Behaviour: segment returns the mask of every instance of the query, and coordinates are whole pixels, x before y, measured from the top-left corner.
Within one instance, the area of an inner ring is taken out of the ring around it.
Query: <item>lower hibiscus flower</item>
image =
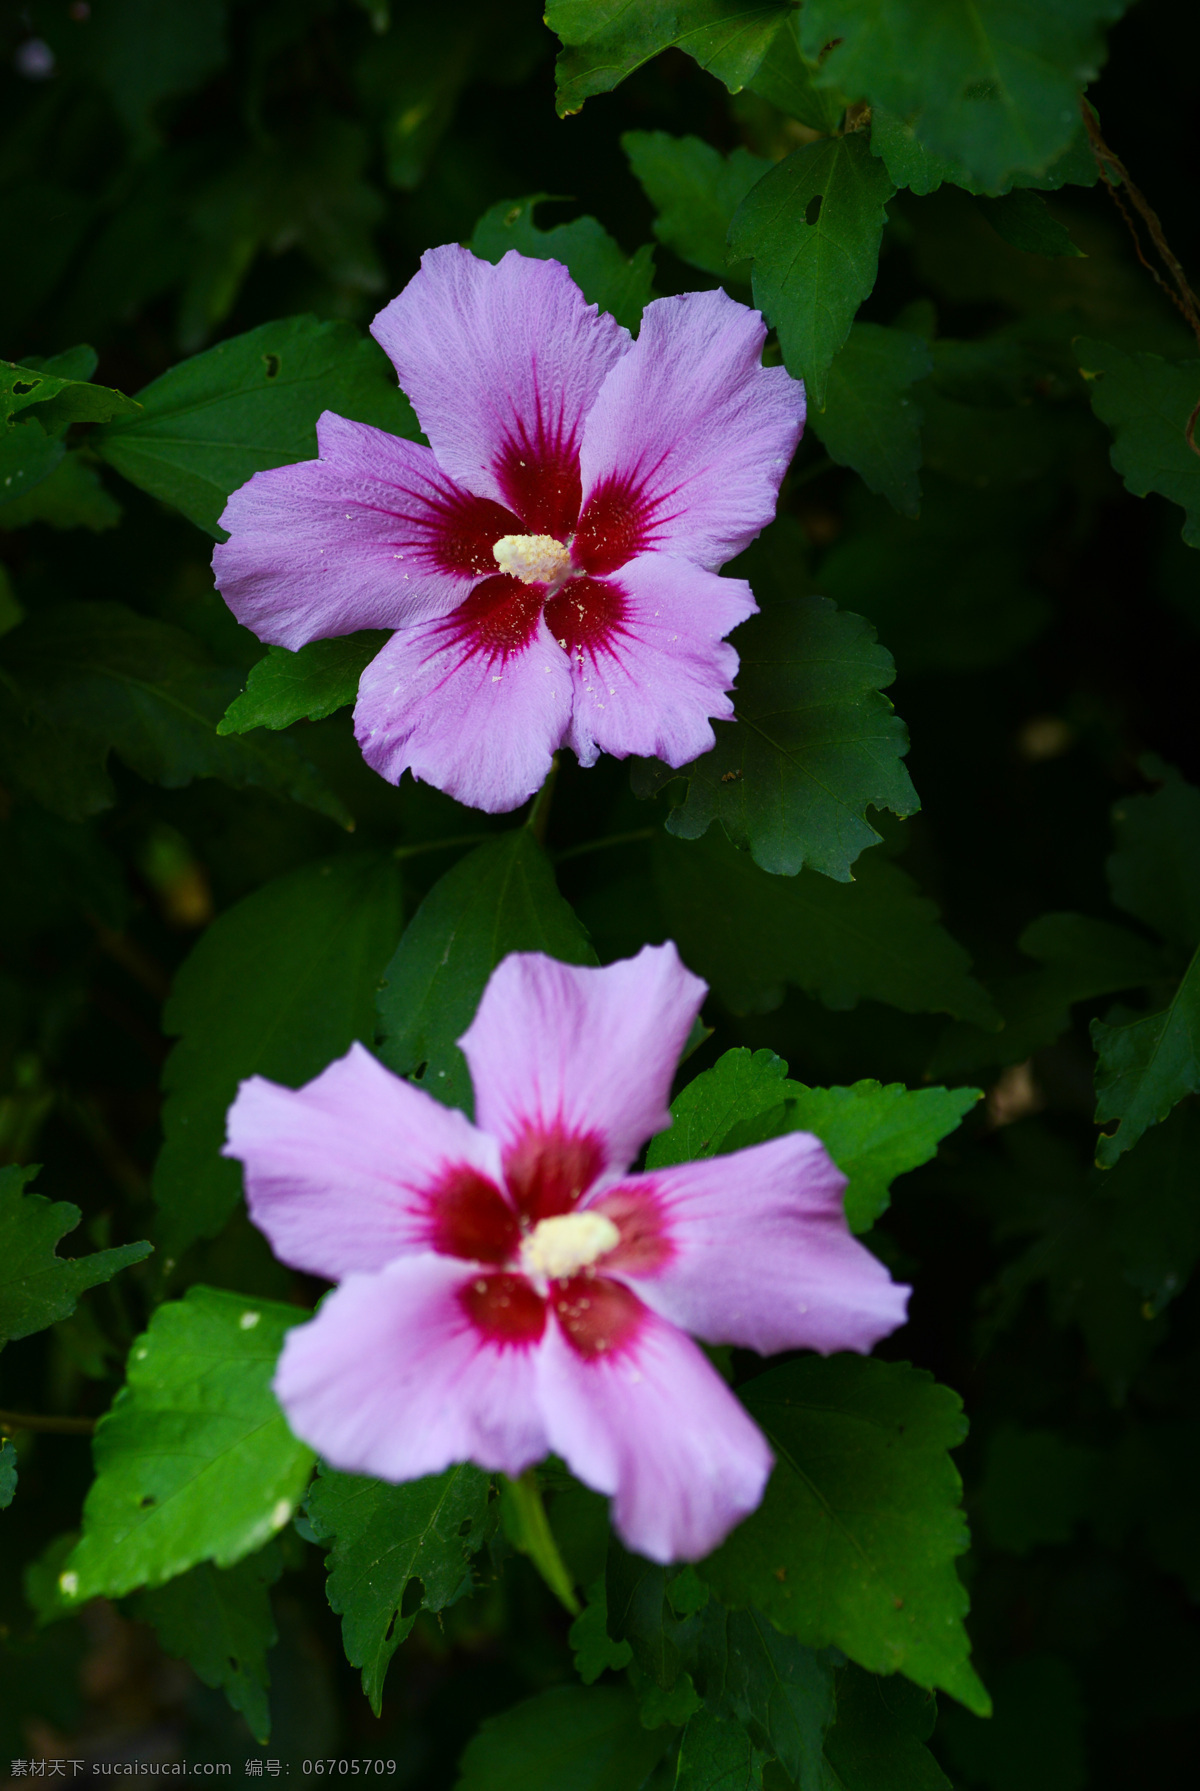
[[[760,1501],[773,1460],[764,1437],[689,1335],[768,1353],[794,1347],[865,1350],[904,1321],[908,1293],[849,1232],[841,1203],[845,1180],[815,1136],[799,1132],[732,1154],[635,1175],[628,1168],[647,1139],[668,1125],[671,1077],[706,990],[667,944],[603,969],[569,967],[538,954],[513,954],[494,971],[463,1045],[476,1091],[476,1124],[385,1069],[360,1045],[296,1092],[255,1077],[243,1084],[229,1115],[228,1154],[244,1162],[250,1213],[284,1263],[341,1282],[312,1320],[288,1333],[274,1386],[293,1429],[336,1467],[398,1482],[437,1472],[462,1459],[514,1477],[553,1450],[584,1483],[613,1498],[614,1526],[631,1549],[660,1562],[703,1557]]]

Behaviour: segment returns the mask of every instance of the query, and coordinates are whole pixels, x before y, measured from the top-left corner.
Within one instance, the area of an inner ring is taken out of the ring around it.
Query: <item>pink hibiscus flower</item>
[[[638,340],[585,299],[562,265],[508,253],[496,267],[451,244],[426,253],[420,271],[372,324],[431,443],[429,449],[326,412],[317,426],[320,459],[258,473],[231,497],[221,520],[232,538],[214,551],[214,577],[235,615],[262,639],[288,648],[370,627],[398,630],[362,675],[355,715],[356,736],[370,765],[396,783],[406,768],[466,803],[493,812],[514,809],[542,785],[557,747],[566,744],[588,766],[602,753],[656,756],[679,767],[714,745],[710,718],[728,718],[738,655],[723,637],[757,608],[746,581],[715,576],[773,518],[778,488],[804,424],[804,388],[783,369],[762,367],[763,319],[717,290],[657,300],[646,308]]]
[[[229,1116],[228,1154],[244,1162],[250,1213],[284,1263],[341,1282],[310,1322],[289,1331],[273,1385],[294,1430],[336,1467],[397,1482],[435,1473],[462,1459],[514,1477],[553,1450],[584,1483],[614,1498],[614,1525],[629,1547],[657,1561],[703,1557],[760,1501],[772,1460],[765,1438],[687,1333],[768,1353],[791,1347],[865,1350],[904,1321],[908,1293],[848,1231],[841,1202],[845,1180],[815,1137],[799,1132],[723,1157],[632,1175],[628,1167],[646,1139],[670,1123],[667,1102],[675,1065],[706,991],[667,944],[603,969],[569,967],[537,954],[510,955],[493,974],[463,1045],[476,1091],[477,1124],[387,1071],[359,1045],[298,1092],[255,1078],[243,1083]]]

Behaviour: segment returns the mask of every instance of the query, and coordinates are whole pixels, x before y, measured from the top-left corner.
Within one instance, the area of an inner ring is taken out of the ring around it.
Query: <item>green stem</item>
[[[545,842],[550,808],[559,765],[559,754],[554,754],[550,771],[540,790],[534,798],[524,825],[531,830],[535,839],[540,846],[544,846]]]
[[[549,1523],[535,1469],[530,1468],[516,1480],[501,1476],[501,1508],[505,1531],[513,1545],[530,1559],[549,1588],[573,1617],[578,1616],[581,1608],[575,1594],[572,1579],[563,1561]]]
[[[659,830],[653,826],[603,837],[561,850],[553,854],[553,860],[557,864],[567,860],[601,850],[651,840]]]
[[[494,833],[476,832],[447,837],[409,846],[394,847],[392,854],[394,860],[400,861],[445,849],[455,849],[463,846],[479,844],[496,837]]]
[[[95,1421],[91,1419],[20,1413],[0,1410],[0,1433],[9,1433],[19,1431],[91,1435],[95,1429]]]

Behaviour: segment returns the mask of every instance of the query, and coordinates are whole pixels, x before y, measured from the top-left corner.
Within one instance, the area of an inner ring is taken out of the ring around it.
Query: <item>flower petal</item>
[[[243,1082],[228,1115],[228,1141],[222,1154],[242,1160],[250,1215],[282,1262],[309,1273],[335,1280],[355,1271],[374,1271],[403,1254],[428,1249],[431,1241],[431,1193],[444,1183],[447,1169],[464,1165],[495,1182],[500,1177],[499,1155],[495,1144],[465,1118],[386,1070],[360,1043],[298,1091],[255,1077]]]
[[[213,575],[235,617],[263,640],[295,650],[310,641],[368,628],[397,627],[420,617],[443,614],[461,602],[481,575],[494,573],[493,543],[519,524],[509,511],[460,489],[442,473],[429,449],[326,412],[318,423],[319,459],[260,472],[232,494],[220,520],[232,537],[213,551]]]
[[[607,373],[629,349],[629,333],[587,301],[561,264],[509,253],[495,266],[455,244],[428,250],[417,275],[375,319],[371,331],[389,355],[441,466],[470,490],[511,507],[522,519],[527,532],[560,536],[574,527],[579,514],[579,444],[584,420]]]
[[[909,1289],[893,1282],[887,1270],[849,1231],[842,1208],[845,1179],[815,1136],[794,1133],[745,1150],[635,1176],[589,1205],[604,1212],[606,1199],[627,1204],[639,1194],[656,1208],[656,1231],[670,1246],[646,1272],[621,1265],[619,1248],[605,1264],[605,1272],[625,1276],[643,1299],[667,1320],[710,1342],[733,1343],[768,1354],[789,1348],[866,1351],[905,1322]],[[623,1214],[616,1222],[635,1239],[644,1230]]]
[[[585,499],[580,535],[590,541],[588,569],[600,569],[606,536],[627,533],[642,546],[672,551],[714,570],[744,549],[774,516],[778,489],[803,429],[805,389],[782,368],[762,368],[760,355],[766,332],[761,316],[717,290],[655,300],[646,309],[636,344],[607,377],[587,420],[580,452]]]
[[[706,992],[706,985],[684,968],[673,944],[644,948],[636,957],[599,968],[564,965],[538,953],[512,954],[493,971],[472,1025],[458,1042],[467,1057],[474,1085],[477,1125],[501,1142],[507,1161],[518,1155],[531,1132],[598,1138],[602,1170],[624,1171],[648,1137],[669,1125],[668,1096],[678,1058]]]
[[[325,1300],[313,1320],[288,1332],[273,1385],[294,1433],[340,1470],[402,1481],[436,1473],[455,1462],[471,1460],[486,1469],[516,1476],[550,1448],[537,1401],[537,1344],[498,1345],[486,1340],[469,1318],[462,1295],[472,1281],[459,1262],[431,1255],[402,1259],[376,1275],[353,1275]]]
[[[588,627],[587,596],[602,581],[574,580],[546,608],[547,625],[569,654],[574,692],[571,724],[565,740],[584,766],[594,763],[600,752],[658,758],[672,766],[686,765],[716,744],[709,718],[731,719],[734,707],[728,695],[738,669],[737,652],[721,638],[757,609],[749,585],[743,579],[721,578],[683,559],[657,552],[642,554],[601,583],[613,595],[605,627]]]
[[[539,1395],[550,1445],[584,1483],[614,1498],[613,1523],[627,1547],[655,1561],[694,1560],[705,1556],[760,1502],[773,1461],[765,1438],[698,1348],[679,1331],[646,1309],[635,1335],[612,1353],[585,1357],[572,1346],[556,1322],[549,1323],[537,1359]]]
[[[354,716],[356,736],[368,764],[394,784],[406,770],[471,807],[494,813],[514,810],[543,785],[570,718],[570,677],[565,657],[551,638],[540,615],[543,587],[524,585],[509,577],[487,579],[452,616],[419,624],[397,633],[362,674]]]

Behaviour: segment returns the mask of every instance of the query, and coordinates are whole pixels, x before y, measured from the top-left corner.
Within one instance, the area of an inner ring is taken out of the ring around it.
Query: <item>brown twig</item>
[[[1158,216],[1131,178],[1125,165],[1104,141],[1087,99],[1081,99],[1081,111],[1093,155],[1102,178],[1132,237],[1138,258],[1180,313],[1200,344],[1200,302],[1192,289],[1181,264],[1167,242]],[[1152,242],[1177,289],[1172,289],[1144,253],[1137,227],[1122,194],[1122,188],[1146,226]],[[1198,398],[1185,427],[1185,438],[1190,449],[1200,455],[1195,436],[1196,425],[1200,415],[1200,402]]]
[[[95,1429],[95,1421],[88,1418],[77,1418],[48,1415],[18,1413],[0,1410],[0,1434],[22,1431],[69,1434],[92,1435]]]

